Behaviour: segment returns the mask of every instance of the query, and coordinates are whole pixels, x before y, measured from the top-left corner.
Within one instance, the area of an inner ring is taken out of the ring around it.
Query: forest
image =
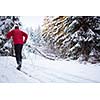
[[[45,16],[43,20],[43,24],[36,29],[34,30],[31,28],[27,28],[24,30],[28,33],[29,37],[29,41],[25,45],[28,51],[34,53],[32,46],[37,46],[38,48],[42,48],[40,51],[44,52],[46,55],[50,55],[50,57],[55,57],[55,59],[59,59],[74,60],[85,61],[93,64],[95,63],[99,63],[100,61],[100,17],[98,16]],[[11,55],[9,56],[14,56],[14,53],[12,40],[7,40],[5,36],[6,35],[8,31],[12,30],[15,24],[19,25],[21,28],[23,27],[21,22],[20,20],[20,16],[0,16],[0,56],[6,56]]]

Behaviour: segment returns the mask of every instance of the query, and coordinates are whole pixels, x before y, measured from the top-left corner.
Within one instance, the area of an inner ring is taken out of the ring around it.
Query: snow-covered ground
[[[16,61],[14,57],[0,57],[0,82],[2,83],[6,82],[4,83],[54,83],[52,82],[57,83],[74,83],[78,82],[85,83],[99,83],[100,81],[100,64],[88,64],[90,63],[85,64],[81,64],[77,61],[71,61],[59,60],[55,60],[55,61],[44,58],[40,56],[36,55],[29,54],[27,57],[27,59],[23,59],[22,72],[16,70]]]

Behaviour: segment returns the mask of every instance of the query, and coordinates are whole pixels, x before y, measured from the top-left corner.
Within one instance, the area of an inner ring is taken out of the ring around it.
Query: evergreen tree
[[[17,25],[21,25],[21,22],[19,21],[19,17],[18,16],[0,16],[0,55],[12,55],[13,52],[12,52],[13,50],[11,45],[13,45],[11,44],[11,40],[9,41],[6,38],[5,36],[9,30],[10,31],[16,23]],[[11,45],[10,45],[11,44]]]
[[[100,61],[100,29],[100,17],[96,16],[64,16],[59,16],[57,17],[53,17],[50,23],[47,24],[51,27],[47,27],[48,28],[44,31],[43,32],[43,37],[45,33],[46,34],[44,38],[46,40],[51,42],[48,44],[52,44],[52,47],[55,49],[57,56],[64,58],[78,59],[78,58],[82,57],[82,60],[90,61],[92,57],[92,62]],[[46,27],[47,26],[45,24],[44,27]]]
[[[49,50],[48,48],[48,50],[55,54],[57,56],[61,57],[62,53],[61,54],[62,50],[61,52],[60,47],[62,44],[61,40],[62,42],[62,38],[60,41],[60,37],[61,39],[64,35],[64,29],[65,25],[62,25],[65,23],[63,23],[66,18],[65,16],[49,16],[51,17],[46,17],[46,18],[48,21],[49,22],[45,24],[45,21],[43,27],[42,35],[44,39],[48,45]]]
[[[28,36],[29,39],[27,40],[29,40],[26,45],[27,50],[31,52],[34,52],[33,47],[33,46],[37,46],[40,47],[44,45],[44,41],[41,33],[41,27],[39,25],[34,31],[32,27],[29,27],[25,29],[28,34],[29,38]]]

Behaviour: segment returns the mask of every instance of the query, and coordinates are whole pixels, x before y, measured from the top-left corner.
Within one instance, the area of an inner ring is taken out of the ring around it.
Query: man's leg
[[[19,64],[19,59],[20,61],[19,54],[19,45],[17,45],[19,44],[15,45],[15,55],[17,64]]]
[[[19,46],[20,50],[19,51],[20,59],[19,62],[20,60],[20,65],[22,65],[22,51],[23,45],[21,44]]]
[[[16,45],[15,46],[15,50],[16,60],[18,65],[17,69],[20,70],[22,62],[22,49],[23,45],[19,44],[18,44]]]

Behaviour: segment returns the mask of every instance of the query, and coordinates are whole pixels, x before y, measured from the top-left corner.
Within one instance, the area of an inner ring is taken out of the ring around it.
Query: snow
[[[69,50],[71,51],[76,50],[74,49],[78,47],[79,48],[80,48],[80,44],[78,43]]]
[[[50,60],[42,57],[38,55],[33,55],[35,54],[28,53],[27,58],[28,59],[23,59],[22,70],[23,72],[16,70],[16,61],[14,57],[10,57],[10,56],[5,57],[1,56],[0,59],[0,82],[3,83],[53,83],[51,82],[58,83],[89,83],[99,83],[100,81],[100,65],[98,64],[89,64],[91,63],[83,64],[84,63],[80,64],[78,61],[74,61],[58,60]]]
[[[9,41],[4,44],[4,48],[7,47],[8,48],[12,48],[12,46],[10,42]]]

